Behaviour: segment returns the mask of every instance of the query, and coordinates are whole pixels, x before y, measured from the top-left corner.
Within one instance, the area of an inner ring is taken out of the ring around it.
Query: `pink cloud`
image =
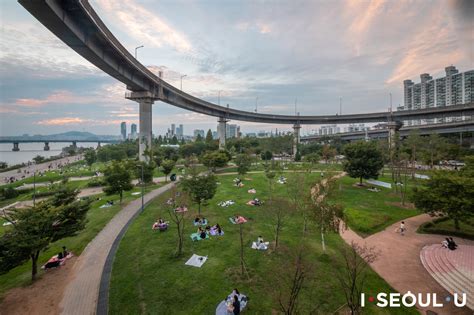
[[[81,124],[90,121],[83,119],[79,118],[67,117],[63,117],[61,118],[57,118],[42,120],[37,122],[36,124],[41,125],[52,126],[73,125]]]
[[[15,104],[19,106],[32,107],[40,107],[44,105],[53,104],[63,104],[67,103],[71,104],[80,104],[92,102],[93,98],[85,96],[76,95],[68,91],[61,90],[53,93],[42,99],[26,98],[21,98],[16,100]]]

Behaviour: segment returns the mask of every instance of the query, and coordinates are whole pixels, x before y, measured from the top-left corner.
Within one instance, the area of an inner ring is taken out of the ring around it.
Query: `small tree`
[[[213,198],[217,190],[217,186],[216,177],[213,175],[202,175],[194,174],[191,176],[185,178],[181,180],[184,190],[189,193],[191,198],[198,206],[198,213],[201,214],[201,205],[206,203],[209,200]]]
[[[172,193],[173,198],[170,199],[165,205],[172,221],[176,224],[177,239],[177,243],[176,256],[179,257],[182,255],[183,250],[184,236],[184,232],[185,224],[188,218],[188,212],[176,212],[176,207],[184,207],[188,205],[188,195],[183,192],[180,192],[173,186]]]
[[[230,156],[226,151],[220,150],[219,151],[215,151],[206,153],[202,158],[202,163],[211,170],[214,171],[217,167],[221,167],[225,166],[230,159]]]
[[[33,160],[36,164],[38,164],[44,161],[46,159],[42,156],[38,155],[34,157]]]
[[[273,218],[273,222],[275,234],[275,239],[274,250],[277,250],[279,245],[281,231],[284,225],[285,219],[290,213],[291,208],[288,203],[286,199],[280,198],[274,198],[272,201],[267,203],[267,210],[272,218]]]
[[[335,156],[337,152],[336,150],[327,144],[325,144],[322,148],[321,155],[325,162],[327,164],[329,160],[332,160]]]
[[[268,161],[272,159],[273,155],[271,151],[267,150],[261,153],[261,159],[265,161]]]
[[[309,211],[311,204],[311,196],[310,191],[308,188],[308,178],[306,173],[302,172],[293,172],[288,178],[286,186],[290,204],[291,208],[303,216],[303,236],[306,236],[309,215]]]
[[[206,144],[212,144],[214,140],[213,137],[211,129],[210,128],[207,132],[205,140]]]
[[[175,166],[176,161],[170,160],[166,159],[168,160],[163,160],[161,163],[161,170],[165,175],[165,182],[167,182],[167,178],[168,176],[171,172]]]
[[[299,151],[300,150],[297,150],[295,156],[294,160],[297,162],[301,161],[301,155]]]
[[[151,183],[153,180],[153,172],[155,167],[155,163],[153,162],[148,163],[144,162],[139,162],[138,165],[133,164],[129,166],[133,169],[134,169],[135,177],[139,179],[140,183],[142,180],[142,174],[144,183]],[[142,172],[142,168],[143,170],[143,175]]]
[[[104,192],[108,195],[119,194],[120,198],[120,203],[122,203],[123,196],[123,192],[131,190],[133,186],[131,182],[131,175],[128,169],[123,162],[115,161],[104,171],[104,181],[106,185]]]
[[[84,158],[88,166],[93,166],[91,165],[97,161],[97,155],[95,150],[93,149],[88,149],[85,151]]]
[[[474,177],[469,175],[474,167],[469,162],[461,172],[451,171],[437,171],[432,174],[432,178],[426,181],[425,185],[421,187],[415,187],[412,198],[416,207],[433,216],[446,216],[454,221],[455,230],[461,229],[459,223],[465,221],[474,216]]]
[[[243,154],[238,154],[235,159],[235,162],[237,166],[237,170],[239,175],[244,175],[250,170],[251,162],[250,156],[248,154],[242,153]]]
[[[380,170],[383,166],[383,159],[381,153],[374,142],[369,142],[359,141],[345,146],[345,155],[347,160],[344,164],[344,170],[348,173],[350,177],[360,179],[360,184],[362,184],[362,179],[377,178]]]
[[[348,249],[345,245],[341,251],[342,257],[343,259],[342,264],[338,261],[334,261],[334,265],[338,267],[332,269],[344,293],[347,305],[349,307],[351,314],[360,314],[361,304],[361,294],[364,289],[368,266],[375,261],[378,255],[373,248],[370,248],[365,245],[362,247],[353,242]]]
[[[304,161],[309,163],[311,164],[311,168],[314,168],[314,165],[319,163],[321,157],[320,156],[318,153],[309,153],[304,156]]]
[[[86,214],[90,207],[90,203],[83,201],[76,201],[77,192],[69,189],[62,189],[58,195],[44,202],[37,203],[36,207],[31,207],[20,209],[9,209],[9,213],[4,213],[4,218],[12,224],[12,228],[5,232],[0,240],[0,273],[4,273],[30,259],[32,263],[32,280],[36,280],[38,260],[40,252],[47,248],[51,243],[63,238],[73,236],[79,231],[84,228],[86,221]]]

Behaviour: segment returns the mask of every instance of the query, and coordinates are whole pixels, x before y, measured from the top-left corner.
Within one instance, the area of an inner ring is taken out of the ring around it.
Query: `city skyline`
[[[190,5],[151,5],[145,2],[114,2],[102,0],[91,2],[109,28],[130,51],[140,45],[145,45],[138,52],[138,59],[152,71],[163,70],[165,80],[180,88],[180,76],[185,75],[182,89],[196,96],[223,105],[229,103],[232,108],[265,113],[293,114],[295,98],[300,114],[333,114],[339,111],[339,101],[341,96],[343,113],[387,110],[391,92],[394,106],[403,105],[403,79],[416,79],[419,73],[429,72],[435,77],[441,76],[445,65],[454,64],[462,71],[473,69],[472,31],[472,22],[460,13],[464,9],[454,1],[417,2],[413,3],[374,1],[369,3],[321,2],[308,3],[305,10],[286,4],[281,5],[242,3],[239,9],[234,4],[198,3]],[[99,134],[118,134],[116,125],[123,121],[138,124],[138,104],[124,99],[125,86],[106,76],[57,39],[15,2],[2,2],[1,7],[4,16],[2,34],[2,97],[0,110],[2,115],[1,135],[51,133],[72,130],[86,130]],[[183,110],[158,102],[154,105],[153,130],[154,134],[164,134],[170,120],[188,126],[189,130],[214,128],[217,119]],[[235,122],[248,132],[266,129],[290,130],[292,126],[255,124],[244,122]],[[215,30],[206,20],[218,10],[226,11],[213,22],[222,25],[222,30]],[[400,22],[395,13],[407,11],[411,14]],[[197,20],[192,23],[182,18],[193,13]],[[149,23],[143,23],[137,19],[142,13]],[[320,34],[317,28],[324,25],[328,32]],[[281,19],[272,19],[269,10]],[[309,130],[315,126],[304,126],[302,131]],[[231,36],[232,43],[222,41]],[[383,30],[376,26],[385,23]],[[302,28],[308,31],[302,35]]]

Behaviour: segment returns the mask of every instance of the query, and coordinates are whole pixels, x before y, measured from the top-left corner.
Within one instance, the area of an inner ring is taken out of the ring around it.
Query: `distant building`
[[[340,127],[339,127],[336,125],[327,125],[325,126],[321,126],[318,131],[318,134],[321,135],[331,135],[335,134],[340,133]]]
[[[126,140],[127,139],[127,135],[126,122],[122,122],[120,126],[121,128],[121,134],[122,140]]]
[[[171,135],[170,133],[171,138],[176,135],[176,133],[175,124],[171,124]]]
[[[213,139],[218,139],[218,135],[217,131],[212,131],[212,135]]]
[[[434,79],[426,73],[420,75],[420,83],[415,83],[410,80],[403,81],[404,87],[404,105],[403,110],[409,110],[433,107],[438,107],[469,103],[474,102],[474,69],[461,73],[453,66],[449,66],[445,68],[445,77]],[[405,125],[417,125],[423,123],[434,123],[433,119],[429,120],[413,120],[404,122]],[[447,122],[455,120],[463,120],[462,116],[445,118]],[[442,117],[436,122],[443,122]]]
[[[184,136],[184,132],[183,125],[181,124],[177,127],[176,128],[176,136],[178,139],[182,139]]]
[[[366,126],[364,126],[366,125],[362,123],[360,124],[350,124],[349,126],[345,127],[345,132],[358,132],[363,131],[370,130],[370,127]]]
[[[134,140],[138,139],[137,126],[136,124],[131,124],[131,131],[129,135],[129,139],[132,140]]]
[[[238,130],[240,130],[239,126],[238,126],[235,124],[226,124],[226,138],[237,138],[238,136]]]

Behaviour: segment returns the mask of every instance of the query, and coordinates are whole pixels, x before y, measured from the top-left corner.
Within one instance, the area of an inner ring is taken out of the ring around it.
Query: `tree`
[[[131,182],[131,175],[128,169],[124,163],[118,161],[114,161],[104,172],[104,181],[106,185],[104,192],[108,195],[119,194],[121,204],[123,197],[123,192],[131,190],[133,186]]]
[[[327,165],[328,161],[333,159],[337,153],[337,151],[329,145],[325,144],[322,148],[321,155]]]
[[[144,162],[139,162],[136,166],[135,163],[131,164],[130,167],[134,169],[135,177],[139,179],[140,183],[142,180],[142,174],[144,183],[151,183],[153,180],[153,172],[155,167],[155,163],[153,162],[148,163]],[[143,169],[143,174],[142,172]]]
[[[306,236],[308,219],[309,215],[309,210],[311,203],[311,196],[310,191],[308,188],[308,175],[304,172],[294,172],[289,174],[286,186],[290,204],[292,209],[302,215],[304,223],[303,226],[303,236]]]
[[[36,204],[36,207],[31,207],[19,209],[14,208],[10,209],[8,213],[4,213],[4,218],[12,224],[12,227],[4,233],[0,240],[0,273],[4,273],[21,264],[30,259],[32,263],[32,280],[35,280],[37,273],[37,265],[40,252],[47,248],[51,243],[63,238],[73,236],[79,231],[84,228],[86,221],[86,214],[90,207],[90,201],[76,201],[78,192],[70,189],[62,189],[60,192],[61,196],[57,195],[50,199]]]
[[[280,238],[280,233],[284,225],[285,219],[290,213],[291,208],[288,203],[286,199],[282,198],[275,198],[271,201],[267,202],[267,209],[271,217],[273,217],[273,222],[275,234],[275,239],[274,250],[278,249]]]
[[[237,166],[237,170],[239,175],[244,175],[250,170],[251,162],[250,156],[248,154],[242,153],[243,154],[238,154],[235,159],[235,162]]]
[[[320,156],[318,153],[314,152],[315,153],[310,153],[305,155],[304,157],[304,161],[307,162],[309,162],[311,164],[311,168],[313,168],[315,164],[318,164],[320,160],[321,157]]]
[[[414,180],[414,176],[416,167],[416,163],[418,155],[418,151],[420,151],[423,147],[423,141],[419,134],[419,131],[420,130],[416,129],[411,131],[409,135],[403,143],[405,150],[409,153],[411,168],[411,175]]]
[[[201,205],[206,203],[209,200],[213,198],[217,190],[217,186],[216,177],[211,174],[207,175],[203,175],[193,174],[194,175],[185,178],[181,180],[183,187],[184,191],[188,192],[191,198],[198,206],[198,213],[201,214]]]
[[[202,163],[211,170],[214,171],[217,167],[221,167],[225,166],[230,159],[230,156],[226,151],[220,150],[219,151],[215,151],[206,153],[202,158]]]
[[[178,140],[176,136],[174,135],[171,140],[170,143],[170,144],[174,145],[178,144]]]
[[[202,138],[201,134],[198,134],[196,137],[195,142],[202,142],[203,140],[203,136]]]
[[[261,158],[262,160],[267,161],[271,160],[273,156],[271,151],[267,150],[261,153]]]
[[[165,205],[167,209],[171,219],[176,225],[176,229],[178,239],[177,243],[176,256],[179,257],[182,255],[184,239],[184,232],[185,224],[188,218],[188,212],[176,212],[176,207],[186,207],[188,203],[188,195],[182,192],[180,192],[173,186],[172,193],[173,198],[172,198],[167,201]]]
[[[344,246],[341,251],[342,257],[343,259],[342,264],[335,258],[333,271],[344,293],[345,298],[352,315],[356,314],[360,314],[361,306],[361,294],[364,290],[365,282],[367,276],[368,264],[373,263],[379,254],[372,248],[367,247],[366,245],[360,246],[353,242],[352,241],[350,248]]]
[[[432,175],[431,179],[427,180],[425,185],[421,187],[415,187],[412,198],[416,207],[433,216],[446,216],[454,221],[455,230],[461,229],[459,223],[465,221],[474,216],[474,178],[473,174],[474,164],[468,163],[461,172],[451,171],[435,171]]]
[[[381,153],[374,142],[370,142],[358,141],[350,144],[345,147],[346,162],[344,164],[344,170],[348,173],[351,178],[360,178],[360,184],[362,184],[362,179],[377,178],[380,170],[383,166],[383,161]]]
[[[33,160],[36,164],[38,164],[44,161],[46,159],[42,156],[38,155],[34,157]]]
[[[87,164],[88,165],[90,166],[97,161],[97,155],[95,150],[93,149],[87,149],[84,154],[84,158]]]
[[[210,144],[214,141],[211,129],[210,128],[207,132],[205,139],[206,144]]]
[[[165,181],[166,183],[167,179],[168,176],[171,172],[175,166],[175,161],[166,159],[168,160],[163,160],[161,164],[161,170],[165,175]]]
[[[295,156],[294,160],[297,162],[301,161],[301,155],[299,151],[300,150],[297,150]]]

